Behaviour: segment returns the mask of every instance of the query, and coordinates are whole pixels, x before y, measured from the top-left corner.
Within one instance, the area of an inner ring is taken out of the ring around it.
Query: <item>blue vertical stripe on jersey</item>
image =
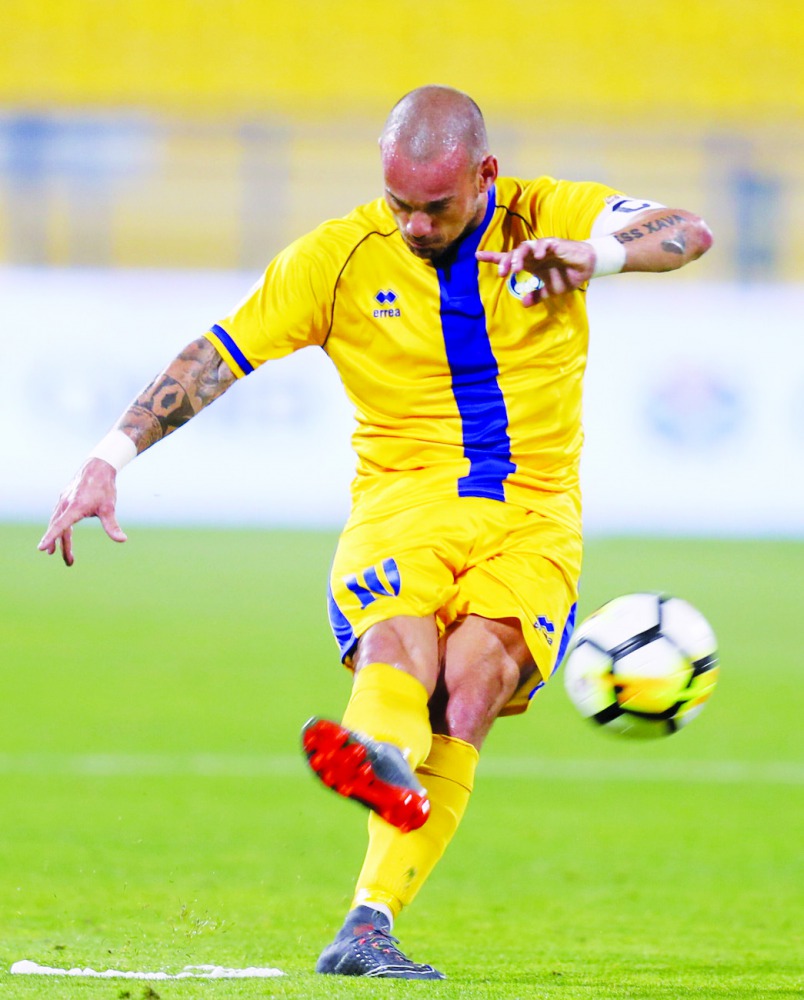
[[[210,331],[215,335],[241,369],[244,375],[248,375],[254,370],[253,366],[247,359],[233,339],[223,328],[216,324],[212,326]]]
[[[470,462],[469,473],[458,480],[458,496],[483,497],[505,501],[503,482],[516,468],[511,458],[507,411],[498,380],[499,370],[490,343],[483,304],[480,296],[478,264],[474,254],[496,208],[495,192],[493,187],[489,193],[487,210],[481,225],[460,242],[453,260],[437,268],[440,291],[440,313],[448,363],[452,377],[453,391],[462,422],[464,453]]]

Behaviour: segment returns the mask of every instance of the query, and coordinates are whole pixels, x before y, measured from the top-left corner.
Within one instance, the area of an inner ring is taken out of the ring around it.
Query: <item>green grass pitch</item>
[[[804,986],[804,854],[803,651],[804,543],[798,541],[590,540],[582,583],[582,614],[624,591],[661,588],[701,607],[718,633],[723,667],[719,687],[700,719],[671,739],[635,745],[599,731],[576,715],[556,679],[523,717],[500,721],[489,740],[466,821],[439,869],[397,926],[404,949],[448,972],[446,983],[373,982],[316,977],[312,965],[343,917],[363,850],[366,819],[359,808],[328,793],[307,773],[298,750],[299,727],[310,714],[340,714],[350,686],[325,622],[324,583],[334,543],[333,533],[129,528],[129,543],[116,547],[94,525],[77,529],[77,564],[70,570],[34,550],[43,526],[0,525],[0,995],[18,998],[280,998],[403,997],[667,1000],[801,997]],[[178,971],[187,964],[279,967],[287,976],[272,980],[151,982],[10,976],[10,965],[24,958],[48,966]]]

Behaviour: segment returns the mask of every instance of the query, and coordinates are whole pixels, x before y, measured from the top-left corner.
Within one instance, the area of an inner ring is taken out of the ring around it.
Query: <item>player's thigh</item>
[[[488,619],[473,613],[456,623],[445,633],[441,660],[444,690],[448,700],[454,704],[456,700],[485,706],[493,719],[523,682],[534,675],[537,669],[531,651],[524,638],[521,623],[517,618]]]
[[[580,570],[581,544],[579,535],[558,524],[528,512],[512,510],[500,514],[511,522],[503,543],[488,559],[478,561],[458,579],[458,592],[452,602],[440,612],[443,624],[450,627],[472,615],[494,620],[514,619],[518,622],[522,639],[536,667],[529,674],[525,660],[518,688],[499,714],[512,714],[524,711],[532,695],[552,674],[563,655],[574,624],[578,577]]]

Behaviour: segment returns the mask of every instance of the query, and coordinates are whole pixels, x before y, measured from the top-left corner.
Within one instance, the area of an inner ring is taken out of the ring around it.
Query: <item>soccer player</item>
[[[299,239],[277,255],[245,301],[182,352],[137,398],[92,453],[60,497],[39,548],[73,563],[72,525],[96,515],[113,541],[126,540],[115,516],[116,474],[127,462],[178,427],[264,362],[311,344],[322,348],[334,362],[357,416],[352,510],[335,554],[329,592],[330,621],[344,662],[355,672],[351,695],[342,720],[310,719],[301,736],[310,766],[326,786],[369,807],[369,843],[346,922],[317,961],[319,973],[413,979],[443,979],[434,967],[409,960],[391,936],[394,919],[420,889],[457,830],[472,791],[479,749],[498,716],[521,712],[559,664],[573,626],[581,558],[579,475],[582,379],[587,355],[586,291],[590,280],[622,271],[672,271],[703,255],[713,240],[703,220],[687,211],[633,198],[599,183],[499,177],[480,111],[470,97],[449,87],[426,86],[409,93],[393,107],[380,139],[385,195]]]

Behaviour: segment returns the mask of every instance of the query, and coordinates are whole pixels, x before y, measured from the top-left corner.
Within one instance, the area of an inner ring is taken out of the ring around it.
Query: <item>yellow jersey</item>
[[[549,236],[584,240],[615,190],[600,184],[541,178],[532,181],[500,177],[490,191],[483,223],[462,239],[446,261],[422,260],[409,251],[383,198],[361,206],[342,219],[327,221],[277,254],[254,289],[231,314],[213,326],[207,336],[239,378],[268,361],[309,345],[323,349],[334,363],[355,411],[357,425],[352,444],[358,457],[352,503],[370,516],[448,497],[485,497],[543,511],[576,531],[580,520],[579,463],[582,441],[581,407],[588,338],[584,288],[524,309],[520,297],[537,279],[525,272],[501,280],[495,265],[477,262],[475,250],[508,251],[524,240]]]

